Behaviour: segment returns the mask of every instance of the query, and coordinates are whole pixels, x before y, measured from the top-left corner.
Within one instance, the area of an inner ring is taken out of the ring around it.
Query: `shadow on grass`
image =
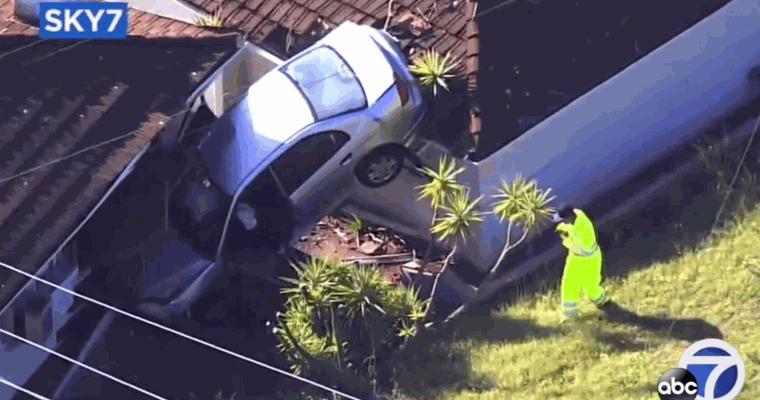
[[[531,338],[545,338],[561,333],[559,329],[540,326],[528,320],[516,320],[501,316],[474,315],[476,316],[463,316],[454,322],[436,329],[425,330],[417,337],[409,341],[404,348],[385,363],[385,379],[389,379],[392,374],[396,391],[418,398],[434,398],[447,392],[465,389],[477,392],[492,389],[496,383],[489,377],[473,375],[470,360],[470,347],[472,342],[489,342],[520,341]]]
[[[694,342],[704,339],[711,338],[723,339],[723,334],[717,327],[701,319],[696,318],[684,319],[676,319],[662,315],[642,316],[621,307],[611,301],[606,309],[608,321],[613,322],[634,325],[642,329],[660,334],[667,337]]]

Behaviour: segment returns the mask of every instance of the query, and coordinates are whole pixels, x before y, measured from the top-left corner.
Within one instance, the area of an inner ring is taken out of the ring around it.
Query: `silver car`
[[[425,112],[423,97],[395,40],[383,31],[345,22],[315,44],[286,62],[255,44],[241,40],[238,52],[205,81],[188,100],[188,112],[177,137],[194,163],[176,184],[169,213],[172,225],[185,238],[184,245],[172,245],[173,251],[184,252],[163,260],[159,273],[145,289],[156,286],[146,298],[173,296],[162,303],[151,301],[140,304],[141,310],[158,318],[186,311],[208,286],[221,268],[221,258],[232,252],[258,247],[281,251],[301,236],[322,217],[332,212],[351,191],[355,181],[369,187],[379,187],[393,180],[401,171],[405,157],[413,154],[409,149],[416,142],[416,129]],[[146,265],[147,270],[160,269]]]

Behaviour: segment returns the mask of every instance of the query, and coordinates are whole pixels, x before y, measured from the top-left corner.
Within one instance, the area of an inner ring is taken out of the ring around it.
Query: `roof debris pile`
[[[310,235],[302,238],[298,249],[311,256],[335,257],[341,260],[358,264],[372,264],[377,266],[381,271],[386,279],[396,285],[406,286],[412,282],[413,275],[421,273],[426,276],[434,276],[441,271],[442,265],[440,261],[434,261],[428,262],[424,271],[420,270],[421,258],[411,251],[405,241],[397,235],[389,233],[384,227],[368,227],[358,230],[352,229],[352,218],[327,216],[316,225]]]

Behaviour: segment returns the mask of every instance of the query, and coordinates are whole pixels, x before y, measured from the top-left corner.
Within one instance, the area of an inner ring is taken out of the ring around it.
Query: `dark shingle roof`
[[[186,0],[210,14],[219,12],[226,26],[235,27],[250,35],[256,40],[262,41],[281,28],[292,31],[295,35],[305,35],[319,19],[336,26],[346,20],[361,24],[382,27],[388,12],[388,0],[227,0]],[[423,42],[426,47],[431,47],[442,53],[451,52],[454,57],[464,57],[467,38],[465,30],[468,19],[465,15],[465,1],[459,0],[451,9],[439,4],[433,13],[433,0],[392,0],[394,18],[401,15],[406,11],[427,13],[430,9],[432,15],[430,19],[433,29],[431,37]]]
[[[235,49],[235,38],[181,39],[151,39],[134,38],[122,41],[39,41],[35,39],[0,36],[0,67],[6,79],[0,99],[0,260],[31,273],[35,272],[95,206],[118,174],[157,133],[168,115],[181,111],[182,97],[190,92],[190,72],[202,70],[221,56]],[[0,268],[0,308],[17,291],[24,280],[21,275]],[[108,143],[93,150],[84,150],[103,141]],[[45,165],[63,157],[70,157],[54,164]],[[34,168],[38,168],[20,176],[16,175]]]

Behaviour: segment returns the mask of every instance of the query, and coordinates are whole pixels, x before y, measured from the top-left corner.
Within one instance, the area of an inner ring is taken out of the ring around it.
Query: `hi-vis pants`
[[[561,292],[563,304],[563,312],[565,319],[573,318],[579,315],[579,303],[581,295],[586,295],[598,308],[608,302],[604,290],[601,286],[602,272],[602,254],[599,249],[592,254],[588,256],[583,256],[570,253],[567,256],[561,284]]]

